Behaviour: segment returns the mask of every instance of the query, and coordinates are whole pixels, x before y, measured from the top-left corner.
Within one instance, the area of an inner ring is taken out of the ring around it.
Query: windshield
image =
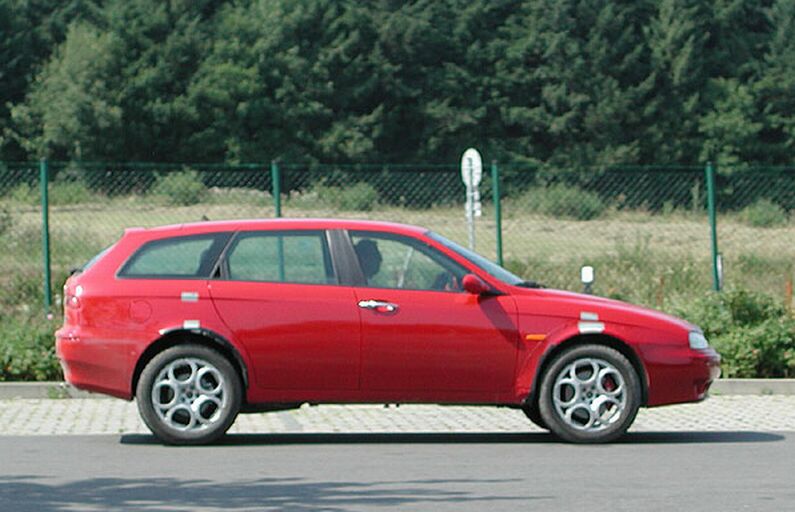
[[[508,284],[516,286],[522,284],[524,280],[486,258],[446,238],[434,232],[430,231],[425,234],[430,238],[438,242],[457,253],[490,275]]]

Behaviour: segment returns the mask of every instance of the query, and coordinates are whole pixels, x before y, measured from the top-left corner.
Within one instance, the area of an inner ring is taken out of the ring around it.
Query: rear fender
[[[204,328],[186,329],[182,326],[163,329],[159,331],[161,336],[149,345],[139,357],[134,370],[132,382],[132,392],[135,393],[139,377],[147,363],[157,354],[170,347],[190,342],[196,343],[214,348],[229,358],[239,375],[245,389],[248,389],[249,384],[248,367],[243,357],[237,348],[223,336],[212,330]]]

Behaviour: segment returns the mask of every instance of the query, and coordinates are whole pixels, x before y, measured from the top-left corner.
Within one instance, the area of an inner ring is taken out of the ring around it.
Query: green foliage
[[[163,197],[167,204],[178,206],[187,206],[198,204],[207,194],[207,190],[198,173],[189,169],[180,172],[168,173],[158,177],[154,186],[151,191],[152,194]]]
[[[320,185],[313,188],[313,190],[321,201],[341,211],[371,211],[377,203],[379,198],[378,191],[370,184],[363,182],[358,182],[353,185],[341,187]]]
[[[702,161],[713,160],[719,168],[736,169],[749,160],[747,152],[754,149],[754,143],[762,127],[761,123],[755,119],[758,114],[755,108],[754,100],[749,86],[741,84],[738,80],[719,78],[708,83],[706,91],[713,100],[713,109],[702,115],[699,121],[699,130],[704,136],[704,145],[700,156]]]
[[[101,196],[90,190],[86,187],[84,183],[77,181],[71,181],[59,182],[57,181],[50,184],[48,195],[50,204],[56,206],[69,205],[85,203],[95,203],[101,200]]]
[[[720,293],[712,293],[685,304],[679,304],[674,309],[675,313],[700,326],[711,343],[723,356],[723,376],[728,377],[751,378],[795,377],[795,321],[783,305],[775,302],[770,296],[741,290]]]
[[[787,223],[788,219],[787,212],[778,204],[767,199],[760,199],[753,204],[748,206],[741,211],[739,215],[742,220],[750,226],[763,228],[783,225]]]
[[[597,194],[583,190],[575,186],[560,183],[544,188],[533,188],[524,193],[521,197],[516,199],[516,203],[520,204],[522,208],[528,211],[537,212],[554,218],[568,218],[576,220],[591,220],[599,217],[606,211],[606,205]]]
[[[3,342],[0,346],[0,381],[32,381],[63,380],[62,371],[55,352],[53,333],[57,327],[56,322],[37,317],[12,317],[2,316],[0,320],[0,330],[3,334]]]
[[[790,0],[776,0],[769,12],[769,20],[772,27],[767,52],[762,61],[759,80],[753,84],[757,109],[763,114],[762,120],[764,136],[759,146],[759,152],[764,154],[756,158],[788,163],[792,162],[792,151],[795,145],[795,97],[792,93],[795,88],[795,40],[792,36],[795,31],[795,3]]]
[[[110,89],[110,74],[114,72],[113,61],[113,34],[104,33],[89,25],[76,23],[70,26],[65,42],[56,51],[52,59],[45,65],[28,91],[26,102],[11,107],[11,115],[15,129],[10,132],[15,141],[26,150],[31,157],[51,156],[62,157],[80,157],[84,154],[102,156],[109,155],[109,147],[101,148],[117,141],[113,137],[121,127],[122,110],[116,103],[115,95]]]
[[[6,194],[7,199],[13,203],[20,205],[26,205],[31,206],[40,204],[41,198],[37,187],[33,187],[25,183],[21,183]]]
[[[21,271],[11,272],[7,275],[0,277],[0,310],[6,312],[3,316],[12,317],[19,310],[26,311],[40,308],[42,301],[42,277],[40,272],[36,272],[35,269],[24,269]]]
[[[795,8],[790,0],[709,2],[673,0],[625,2],[534,0],[416,2],[319,2],[315,0],[273,0],[166,2],[154,0],[103,2],[88,0],[20,2],[0,0],[0,158],[37,158],[214,162],[229,161],[307,160],[311,162],[454,161],[473,140],[489,158],[520,160],[563,170],[615,163],[692,163],[709,156],[725,167],[746,160],[760,163],[790,164],[795,138],[793,107]]]
[[[766,321],[755,325],[739,326],[713,340],[713,344],[723,357],[722,367],[724,376],[728,378],[789,378],[795,376],[795,321],[780,319]]]
[[[13,224],[13,220],[11,214],[8,209],[4,206],[0,206],[0,236],[4,235],[8,231],[9,231]]]

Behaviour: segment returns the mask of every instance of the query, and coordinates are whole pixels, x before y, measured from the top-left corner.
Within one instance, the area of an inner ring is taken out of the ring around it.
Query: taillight
[[[65,304],[67,308],[75,309],[79,309],[81,305],[80,299],[78,296],[74,295],[67,295],[66,298]]]
[[[68,281],[64,290],[65,301],[64,302],[67,309],[79,309],[81,306],[81,302],[80,297],[83,293],[83,287],[79,285],[72,287]]]

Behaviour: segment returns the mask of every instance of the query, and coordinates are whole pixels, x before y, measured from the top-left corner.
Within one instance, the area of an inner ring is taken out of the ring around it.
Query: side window
[[[465,269],[436,250],[416,240],[405,237],[380,233],[366,232],[351,232],[351,237],[358,260],[368,286],[373,287],[421,290],[462,291],[461,280],[468,273]]]
[[[218,234],[176,237],[152,241],[145,244],[126,262],[119,272],[119,277],[138,278],[210,278],[213,269],[220,253],[231,235],[230,233],[216,233]]]
[[[271,232],[241,233],[234,242],[226,257],[229,280],[282,282],[311,284],[337,284],[333,269],[324,233],[317,231]]]

